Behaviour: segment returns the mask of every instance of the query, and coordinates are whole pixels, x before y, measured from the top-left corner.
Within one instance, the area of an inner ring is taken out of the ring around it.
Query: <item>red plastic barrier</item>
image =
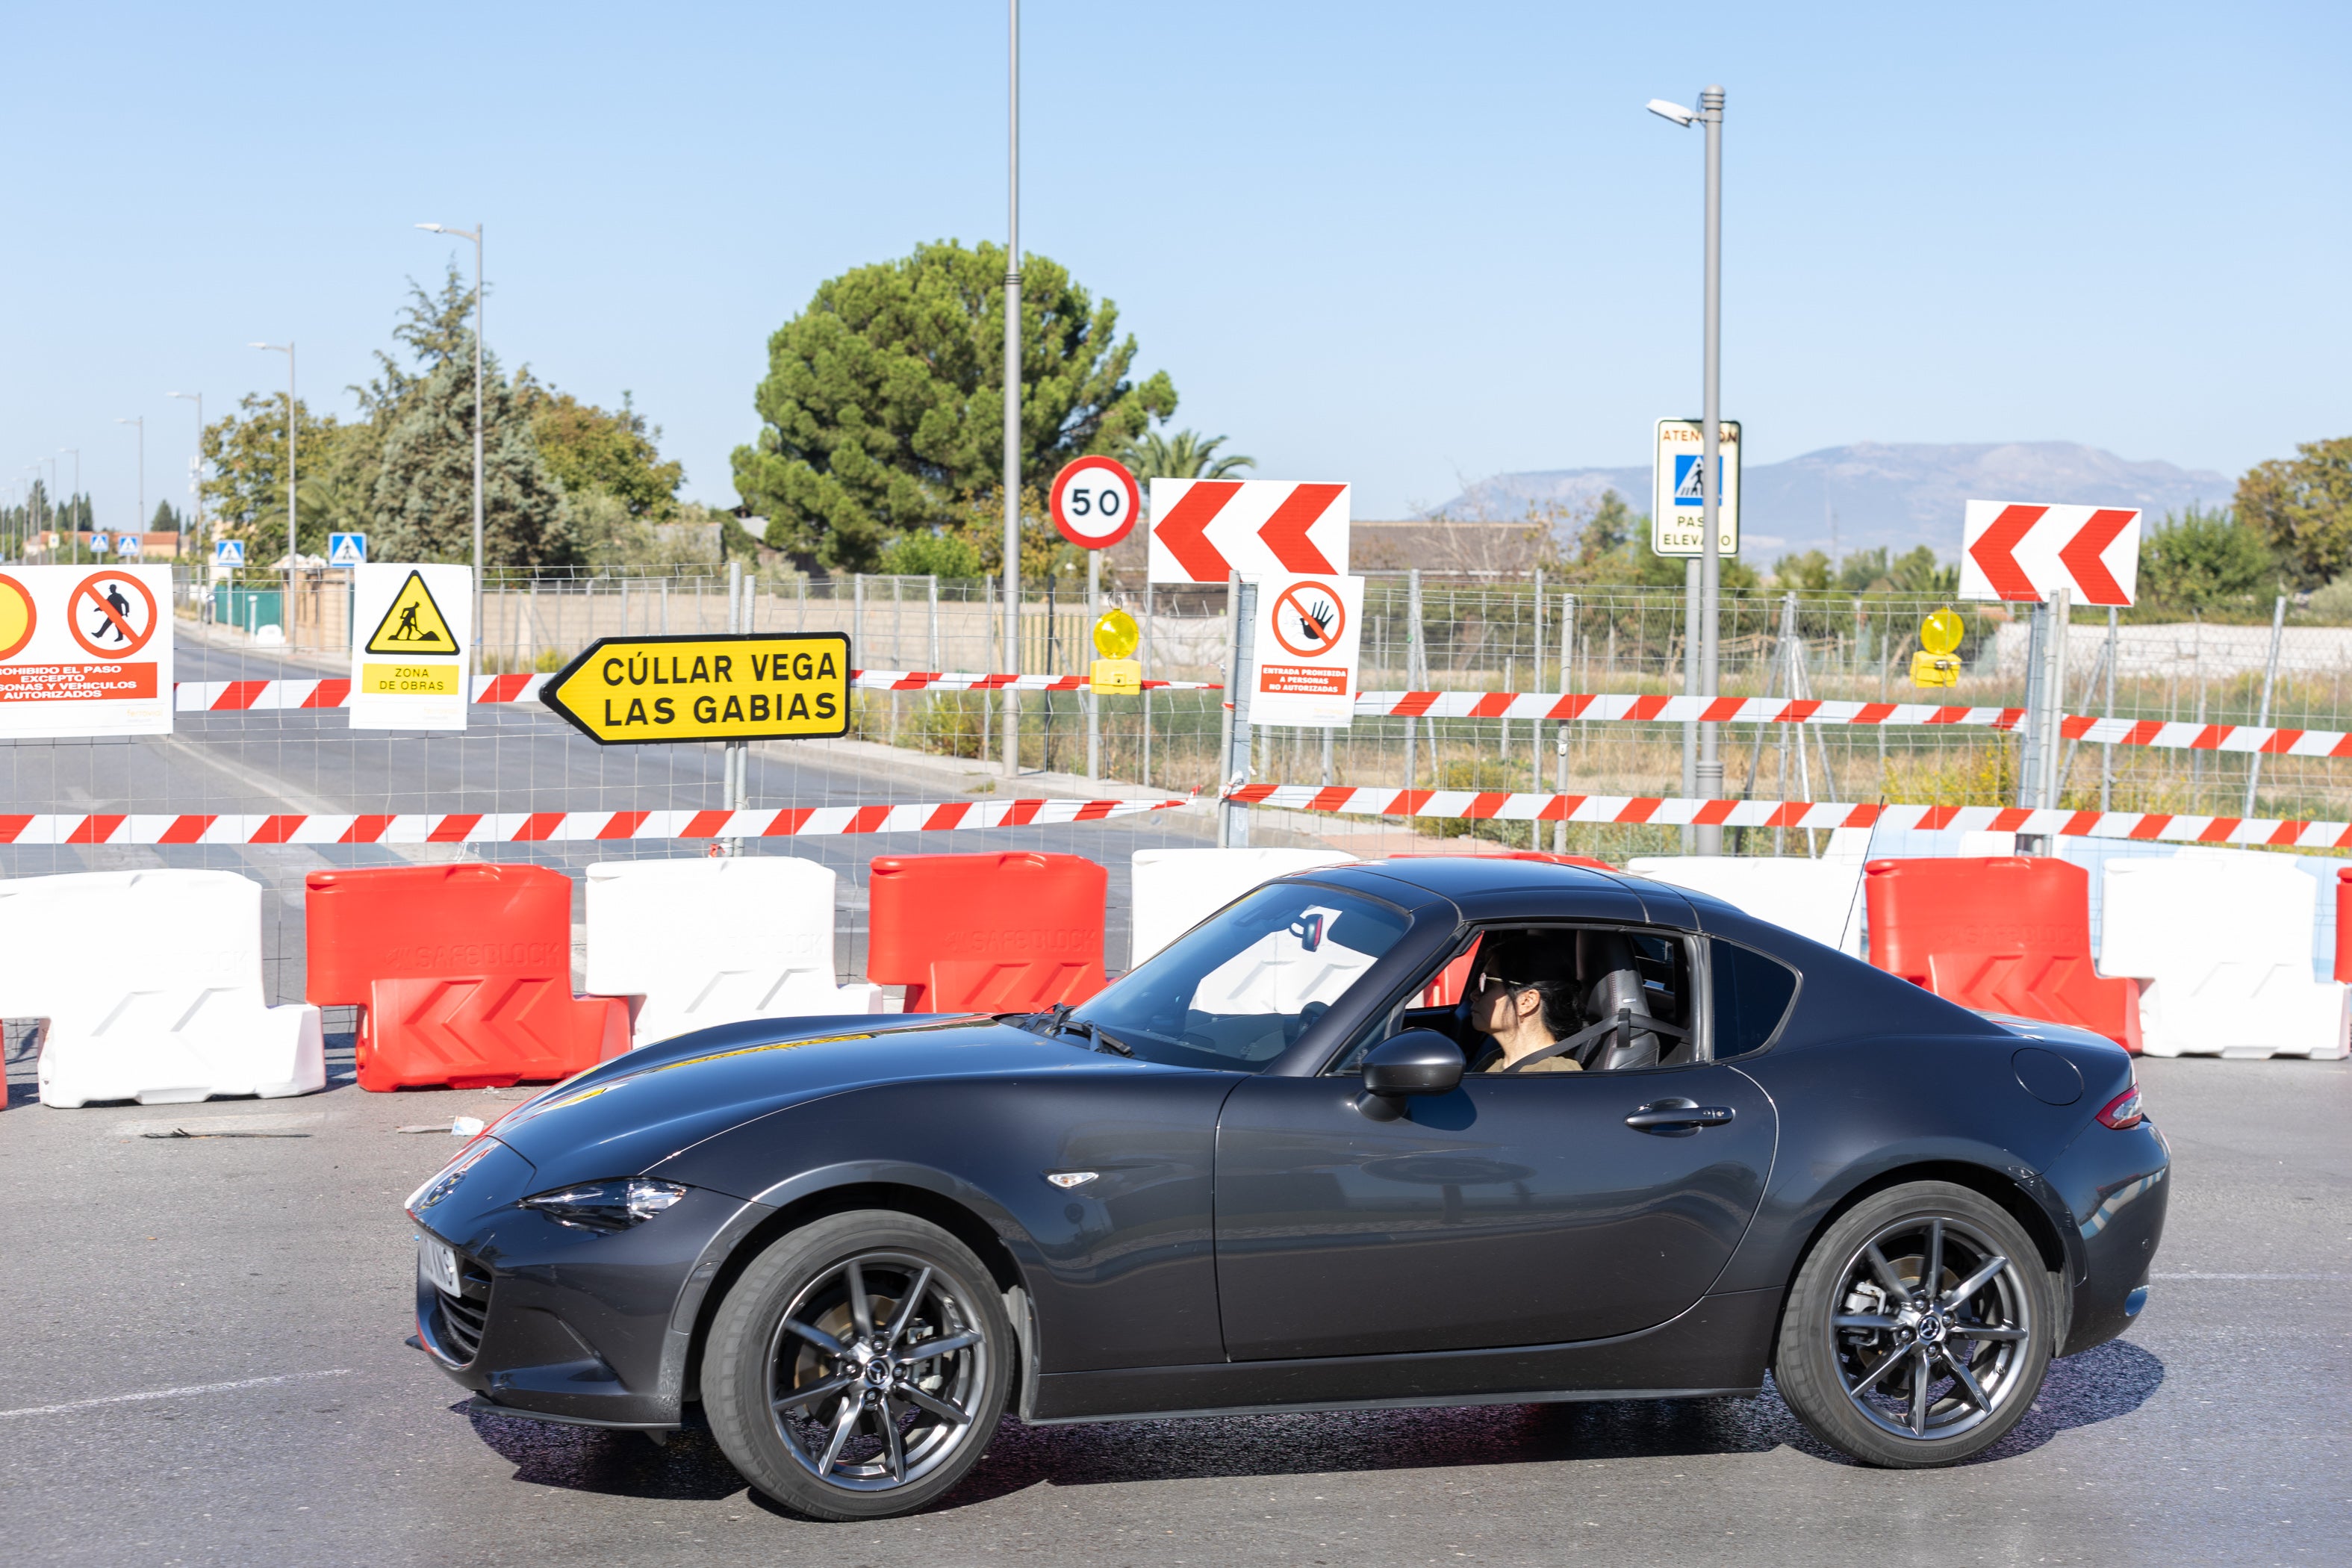
[[[2338,870],[2336,892],[2336,925],[2334,978],[2340,982],[2352,981],[2352,869]]]
[[[2132,979],[2101,977],[2093,963],[2088,919],[2088,876],[2084,868],[2054,858],[2007,858],[1874,860],[1864,868],[1872,963],[1966,1007],[2070,1024],[2099,1033],[2136,1052],[2139,1049],[2138,984]]]
[[[1105,986],[1104,935],[1108,878],[1104,866],[1076,855],[1012,852],[997,854],[877,857],[870,864],[870,934],[866,976],[874,983],[906,986],[906,1012],[1009,1012],[1084,1001]]]
[[[572,883],[559,871],[533,866],[463,864],[313,872],[306,879],[307,998],[322,1005],[359,1005],[358,1082],[374,1092],[417,1087],[485,1088],[565,1078],[629,1047],[628,1004],[621,998],[573,996],[570,977]]]

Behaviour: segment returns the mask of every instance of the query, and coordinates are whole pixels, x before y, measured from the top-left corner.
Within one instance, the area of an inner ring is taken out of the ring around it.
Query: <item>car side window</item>
[[[1683,1065],[1695,1058],[1693,946],[1682,934],[1615,925],[1547,922],[1541,925],[1486,927],[1433,965],[1420,984],[1353,1039],[1328,1071],[1354,1072],[1371,1046],[1395,1033],[1416,1028],[1434,1029],[1462,1047],[1471,1072],[1504,1076],[1622,1070]]]
[[[1760,1049],[1779,1032],[1798,991],[1799,976],[1790,967],[1754,950],[1717,938],[1709,941],[1714,1056],[1719,1061]]]

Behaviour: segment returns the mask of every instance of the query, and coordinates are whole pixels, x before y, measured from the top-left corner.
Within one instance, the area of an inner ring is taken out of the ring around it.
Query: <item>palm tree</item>
[[[1147,481],[1154,478],[1221,479],[1236,476],[1241,469],[1255,467],[1255,458],[1240,455],[1217,456],[1217,449],[1228,437],[1223,436],[1203,438],[1194,430],[1186,429],[1171,436],[1154,431],[1124,444],[1116,455],[1139,480]]]

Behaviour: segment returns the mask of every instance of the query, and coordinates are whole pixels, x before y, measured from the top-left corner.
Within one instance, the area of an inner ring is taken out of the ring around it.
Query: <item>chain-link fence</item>
[[[598,748],[533,702],[475,705],[464,732],[356,731],[336,709],[182,713],[169,738],[0,744],[8,811],[33,814],[495,813],[713,809],[723,804],[722,754],[716,745]],[[1199,793],[1194,807],[1116,821],[934,833],[745,841],[745,852],[814,857],[843,876],[838,964],[845,977],[863,970],[866,865],[874,855],[1024,847],[1088,854],[1112,869],[1111,964],[1126,954],[1128,858],[1136,848],[1212,844],[1224,692],[1213,689],[1097,700],[1078,691],[1020,696],[1021,777],[1002,776],[1003,692],[860,690],[847,739],[754,746],[746,805],[763,808],[1002,799],[1043,795],[1136,798]],[[1363,689],[1673,694],[1685,686],[1681,591],[1371,573],[1362,607]],[[1255,782],[1668,796],[1683,792],[1684,731],[1680,723],[1373,717],[1339,731],[1257,727]],[[2271,627],[2107,624],[2097,612],[2074,616],[2067,658],[2066,711],[2217,725],[2259,721],[2304,729],[2344,730],[2352,629],[2288,626],[2273,646]],[[1958,685],[1928,692],[1910,686],[1907,662],[1932,597],[1726,595],[1721,638],[1723,694],[2012,707],[2023,703],[2026,626],[1995,606],[1968,611]],[[1724,793],[1740,798],[1994,805],[2015,799],[2018,737],[1991,726],[1723,725]],[[994,672],[1008,668],[993,584],[915,577],[768,575],[750,582],[748,622],[757,631],[841,630],[865,669]],[[634,839],[590,844],[0,844],[0,876],[175,864],[241,869],[272,889],[271,986],[280,1000],[301,994],[301,879],[318,868],[466,858],[530,860],[576,872],[595,859],[703,855],[702,841]],[[729,584],[721,571],[493,574],[485,589],[482,646],[487,671],[552,671],[600,636],[725,630]],[[175,672],[181,681],[310,679],[349,673],[349,585],[344,573],[310,571],[219,583],[194,572],[180,582]],[[2062,805],[2241,816],[2253,777],[2254,815],[2326,820],[2352,817],[2347,770],[2333,760],[2075,742],[2066,750]],[[1316,843],[1367,855],[1430,848],[1456,835],[1622,858],[1678,848],[1675,827],[1284,815],[1254,825],[1255,842]],[[1164,680],[1222,682],[1228,637],[1223,587],[1119,587],[1102,595],[1144,622],[1146,676]],[[1018,617],[1022,671],[1078,676],[1094,655],[1082,583],[1033,587]],[[1756,830],[1727,836],[1735,853],[1804,852],[1804,835]]]

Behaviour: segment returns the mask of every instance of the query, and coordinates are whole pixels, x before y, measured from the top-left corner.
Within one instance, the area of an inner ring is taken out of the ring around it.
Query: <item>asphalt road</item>
[[[1947,1472],[1862,1470],[1814,1444],[1771,1394],[1752,1401],[1535,1405],[1027,1429],[1009,1421],[971,1480],[932,1512],[880,1525],[829,1526],[793,1521],[747,1492],[712,1447],[465,1415],[457,1390],[401,1341],[411,1331],[413,1247],[399,1200],[455,1147],[449,1136],[392,1130],[497,1110],[517,1092],[365,1095],[347,1086],[299,1101],[51,1111],[30,1103],[30,1061],[11,1063],[15,1103],[0,1118],[0,1178],[10,1194],[0,1297],[11,1353],[0,1361],[0,1447],[9,1561],[48,1563],[555,1564],[1754,1564],[2341,1563],[2352,1526],[2346,1429],[2351,1417],[2352,1063],[2146,1061],[2149,1104],[2174,1145],[2178,1178],[2150,1307],[2128,1338],[2057,1365],[2032,1416],[1990,1456]],[[172,1128],[304,1136],[154,1138]]]
[[[0,742],[0,796],[12,811],[37,813],[425,813],[710,809],[723,802],[719,746],[599,747],[535,703],[476,706],[465,732],[354,731],[341,710],[180,714],[171,737],[50,742]],[[311,870],[471,856],[548,865],[576,876],[597,860],[704,855],[704,843],[651,841],[520,846],[0,846],[0,878],[163,866],[233,869],[256,878],[278,896],[268,902],[264,952],[275,998],[298,1001],[302,992],[301,880]],[[1125,967],[1129,855],[1138,848],[1212,844],[1214,826],[1203,812],[1060,826],[752,841],[751,853],[789,854],[831,866],[843,879],[836,960],[845,978],[863,972],[866,867],[874,855],[1029,849],[1088,855],[1110,870],[1107,957],[1114,968]],[[753,806],[785,807],[991,798],[1000,787],[992,768],[974,761],[941,778],[938,768],[911,770],[886,756],[861,760],[775,745],[753,750],[747,798]],[[319,678],[320,669],[182,637],[174,648],[180,681]]]

